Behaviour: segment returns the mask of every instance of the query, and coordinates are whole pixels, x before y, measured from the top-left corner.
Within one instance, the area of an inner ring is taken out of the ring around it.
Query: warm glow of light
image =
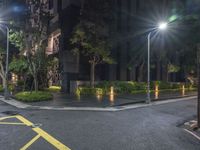
[[[102,99],[102,95],[100,94],[96,94],[96,97],[99,102],[101,102]]]
[[[165,22],[161,22],[160,24],[159,22],[158,28],[161,30],[165,30],[167,28],[168,24]]]
[[[18,76],[16,74],[12,73],[12,82],[15,83],[18,81]]]
[[[159,86],[157,84],[155,87],[155,91],[158,92],[159,90]]]
[[[114,95],[114,87],[112,85],[110,89],[110,94],[113,95]]]
[[[114,94],[110,94],[110,95],[109,99],[112,104],[114,103]]]
[[[182,96],[185,96],[185,85],[182,85]]]
[[[156,83],[155,88],[155,99],[158,99],[159,97],[159,87]]]

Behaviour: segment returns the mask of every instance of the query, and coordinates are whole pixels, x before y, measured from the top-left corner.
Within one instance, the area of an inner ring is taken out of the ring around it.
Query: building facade
[[[110,65],[106,64],[98,65],[96,71],[96,80],[116,80],[127,81],[131,80],[136,81],[146,81],[146,52],[147,42],[146,38],[147,34],[152,27],[164,18],[165,21],[170,14],[171,9],[173,6],[175,1],[167,0],[152,0],[147,2],[146,0],[109,0],[113,3],[110,7],[113,13],[114,20],[110,29],[113,34],[113,38],[115,38],[115,42],[112,51],[112,56],[117,63]],[[70,81],[75,81],[79,80],[88,81],[90,74],[90,68],[89,63],[76,56],[71,53],[69,41],[73,29],[79,21],[81,10],[84,4],[84,0],[49,0],[49,9],[53,17],[50,21],[49,28],[49,35],[47,51],[48,54],[58,57],[59,61],[59,79],[61,82],[63,92],[70,92]],[[167,68],[159,57],[153,63],[151,78],[155,80],[167,80],[168,76],[166,70]],[[154,46],[153,49],[165,49],[162,47]],[[177,80],[175,74],[173,81]],[[156,50],[154,53],[159,54]],[[176,0],[177,4],[180,2]]]

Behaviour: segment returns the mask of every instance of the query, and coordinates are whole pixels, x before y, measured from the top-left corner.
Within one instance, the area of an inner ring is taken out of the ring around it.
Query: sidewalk
[[[130,109],[133,108],[149,106],[149,105],[145,103],[146,99],[146,94],[123,95],[113,96],[103,96],[105,97],[95,96],[91,97],[87,96],[78,97],[65,94],[58,93],[54,93],[54,100],[50,101],[37,102],[31,103],[25,103],[17,101],[13,99],[9,100],[4,100],[3,96],[0,96],[0,100],[11,105],[19,108],[32,109],[38,109],[65,110],[86,110],[105,111],[115,111],[122,110],[126,108]],[[159,93],[159,95],[155,94],[157,95],[152,94],[151,96],[152,102],[150,105],[159,104],[178,101],[183,99],[184,100],[190,99],[190,97],[196,98],[197,92],[187,92],[183,94],[179,92],[167,92],[163,93]]]
[[[138,103],[145,103],[146,99],[146,94],[123,95],[119,95],[111,96],[109,95],[101,97],[102,96],[82,96],[78,98],[78,97],[65,94],[57,93],[55,93],[54,96],[54,100],[50,101],[46,101],[42,102],[31,103],[31,105],[36,106],[47,106],[62,107],[66,106],[71,107],[98,107],[102,108],[107,107],[112,107],[121,106]],[[187,92],[183,95],[182,93],[178,92],[164,92],[166,93],[161,93],[158,95],[156,95],[152,94],[151,97],[152,101],[158,101],[168,99],[181,98],[191,96],[195,96],[198,94],[195,92]]]

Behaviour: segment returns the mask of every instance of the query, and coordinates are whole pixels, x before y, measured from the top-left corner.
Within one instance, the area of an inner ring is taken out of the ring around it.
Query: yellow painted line
[[[19,150],[25,150],[29,147],[37,140],[40,138],[40,135],[37,135],[32,139],[24,146]]]
[[[9,116],[5,117],[1,117],[0,120],[1,121],[6,119],[15,118],[17,117],[15,116]]]
[[[25,125],[27,124],[21,123],[9,122],[0,122],[0,126],[1,124],[4,125]]]
[[[34,131],[48,142],[58,149],[59,150],[72,150],[57,140],[53,137],[43,130],[37,127],[38,128],[32,128],[33,132]],[[32,126],[33,124],[33,123],[23,117],[19,115],[16,115],[16,118],[20,120],[22,122],[28,126]]]

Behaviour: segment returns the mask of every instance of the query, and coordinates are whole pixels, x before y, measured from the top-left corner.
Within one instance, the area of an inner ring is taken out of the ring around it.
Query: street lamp
[[[9,99],[8,86],[8,70],[9,56],[9,30],[8,26],[4,25],[0,25],[5,28],[6,28],[7,34],[7,43],[6,58],[6,63],[5,76],[6,84],[5,82],[4,96],[5,100],[8,100]]]
[[[150,103],[151,102],[150,93],[150,50],[151,40],[151,36],[152,32],[149,32],[148,37],[147,35],[148,41],[148,53],[147,68],[147,101],[145,102]],[[159,23],[156,29],[161,30],[166,30],[168,25],[166,22],[162,22],[160,23]]]

